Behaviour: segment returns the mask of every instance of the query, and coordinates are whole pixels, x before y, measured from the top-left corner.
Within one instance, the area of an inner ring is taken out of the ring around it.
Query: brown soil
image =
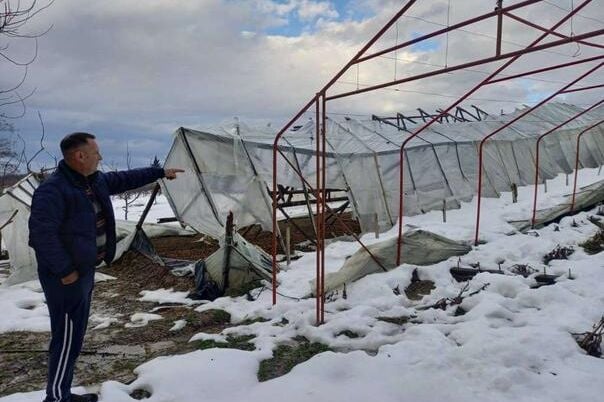
[[[292,219],[293,223],[289,224],[291,237],[291,243],[290,247],[292,252],[296,249],[303,251],[310,251],[315,249],[310,241],[315,239],[313,224],[311,220],[306,217]],[[351,213],[343,213],[339,219],[330,218],[326,228],[326,238],[331,238],[360,233],[360,227],[357,221],[353,219]],[[257,245],[271,255],[272,250],[272,232],[265,231],[261,231],[258,225],[251,228],[242,228],[240,231],[246,239]],[[281,234],[285,237],[288,224],[284,221],[280,221],[279,226]],[[283,254],[283,249],[278,244],[278,252]],[[299,226],[296,229],[295,225]],[[307,234],[310,238],[306,237]]]

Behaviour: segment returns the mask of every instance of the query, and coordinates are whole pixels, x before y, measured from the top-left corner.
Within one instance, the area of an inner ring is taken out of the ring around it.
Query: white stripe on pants
[[[59,361],[58,365],[56,369],[55,377],[53,381],[53,396],[56,402],[62,401],[62,395],[60,387],[62,381],[64,376],[66,367],[69,359],[69,353],[71,348],[73,329],[73,324],[69,317],[67,313],[65,315],[65,320],[64,339]]]

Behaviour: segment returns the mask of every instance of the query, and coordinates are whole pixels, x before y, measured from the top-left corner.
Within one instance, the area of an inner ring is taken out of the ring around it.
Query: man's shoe
[[[79,395],[75,394],[71,394],[71,402],[97,402],[99,397],[95,394],[91,393],[87,394]]]

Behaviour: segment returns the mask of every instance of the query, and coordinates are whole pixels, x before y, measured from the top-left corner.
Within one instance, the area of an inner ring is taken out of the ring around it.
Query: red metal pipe
[[[277,222],[276,217],[277,203],[276,199],[277,183],[277,163],[276,161],[277,157],[278,143],[284,133],[309,109],[313,102],[319,102],[316,96],[308,102],[276,135],[273,145],[273,230],[272,234],[273,264],[273,304],[276,304],[276,276],[275,271],[277,266],[276,261],[277,237]],[[325,93],[329,87],[339,79],[355,61],[375,43],[387,30],[391,26],[418,0],[409,0],[394,16],[356,55],[352,58],[350,62],[341,69],[325,86],[321,92]],[[300,172],[299,173],[300,177],[303,178]]]
[[[302,114],[305,113],[312,104],[313,100],[311,100],[279,131],[273,144],[273,166],[272,189],[272,238],[271,236],[272,244],[272,304],[276,305],[277,287],[277,279],[276,281],[277,267],[276,255],[277,253],[277,221],[277,162],[278,142],[283,134],[288,130],[295,121],[299,119]]]
[[[326,105],[325,92],[322,95],[322,142],[321,144],[322,148],[322,187],[321,222],[322,220],[321,229],[321,247],[322,251],[321,256],[321,270],[320,274],[321,284],[321,312],[320,323],[324,323],[325,303],[325,288],[324,284],[325,278],[325,244],[326,222],[325,218],[326,200],[326,139],[327,129],[326,125],[327,121],[326,113]]]
[[[519,115],[481,140],[479,150],[479,159],[477,201],[477,211],[475,235],[475,245],[478,245],[479,232],[481,205],[482,183],[483,161],[483,150],[485,142],[492,137],[537,108],[548,102],[556,96],[562,91],[568,88],[595,71],[601,67],[604,63],[600,63],[564,87],[544,99],[536,105],[519,114]],[[536,163],[538,166],[538,154],[536,157]]]
[[[275,305],[276,303],[277,289],[277,282],[276,278],[277,272],[277,263],[276,259],[277,251],[277,218],[276,214],[277,208],[277,148],[273,146],[273,165],[272,196],[272,238],[271,236],[272,242],[272,304]]]
[[[497,16],[500,11],[495,10],[495,11],[484,14],[461,22],[420,37],[411,40],[392,47],[387,48],[364,57],[358,58],[354,64],[360,63],[409,46],[460,28]],[[501,9],[502,12],[510,11],[531,5],[542,1],[544,0],[530,0],[521,2],[515,4]]]
[[[570,89],[562,92],[562,94],[564,94],[581,91],[595,89],[599,88],[604,87],[604,84],[601,84],[597,85],[593,85],[591,86],[578,88],[574,89]]]
[[[536,74],[553,70],[572,66],[592,61],[596,61],[604,58],[604,55],[598,55],[600,56],[595,56],[570,62],[560,64],[553,66],[551,66],[512,75],[507,75],[501,78],[491,80],[488,84],[492,84],[513,79]],[[563,93],[573,92],[573,90],[572,90]]]
[[[497,0],[497,3],[495,11],[497,12],[497,23],[496,50],[496,54],[498,57],[501,53],[502,32],[503,22],[503,16],[504,14],[502,10],[502,1],[504,0]]]
[[[601,120],[597,123],[592,125],[584,130],[578,135],[577,140],[576,154],[575,167],[574,179],[572,199],[571,203],[570,212],[574,212],[574,210],[576,195],[577,179],[578,173],[579,157],[579,153],[580,139],[583,134],[601,124],[604,123],[604,120]]]
[[[441,117],[458,105],[491,80],[495,76],[500,73],[524,54],[522,51],[498,68],[481,82],[460,98],[450,106],[439,114],[433,117],[432,119],[417,130],[402,143],[400,150],[400,170],[399,183],[400,187],[399,194],[399,221],[397,251],[397,265],[400,265],[404,204],[404,148],[407,143],[414,137],[430,126]],[[556,29],[563,24],[581,9],[591,2],[591,0],[586,0],[574,10],[551,27],[550,32]],[[523,50],[526,52],[535,48],[537,44],[547,37],[547,34],[543,34],[535,40]],[[481,174],[479,174],[479,192],[481,183]],[[477,217],[478,223],[480,210]],[[480,159],[483,157],[481,152]]]
[[[321,236],[321,223],[320,211],[321,195],[320,190],[321,186],[320,177],[320,156],[319,158],[320,151],[319,147],[320,141],[320,124],[321,120],[319,99],[320,101],[321,94],[317,92],[316,97],[315,121],[316,129],[316,181],[315,185],[316,189],[315,195],[316,201],[315,225],[317,229],[317,234],[316,267],[316,295],[315,293],[316,301],[315,305],[316,315],[316,323],[320,324],[320,305],[321,293],[320,270],[320,255],[322,251]]]
[[[335,219],[343,226],[345,231],[354,237],[354,238],[369,255],[384,271],[387,271],[381,262],[375,257],[354,232],[338,215],[335,215]],[[315,192],[315,188],[303,177],[303,175],[293,163],[288,160],[285,154],[279,149],[276,151],[283,157],[285,161],[300,178],[302,182],[306,185],[310,192]],[[333,211],[326,202],[326,210],[330,212]]]
[[[277,201],[276,197],[277,187],[277,159],[278,143],[284,133],[309,109],[313,102],[318,102],[318,99],[315,97],[308,102],[276,135],[273,145],[273,198],[272,215],[273,219],[272,244],[272,260],[273,304],[276,304],[276,276],[277,264],[276,260],[277,244]],[[327,89],[336,82],[359,57],[363,54],[414,4],[418,0],[409,0],[394,16],[351,60],[348,64],[341,69],[323,89],[321,93],[326,94]],[[369,252],[363,244],[361,243],[364,248]],[[375,257],[370,253],[369,254],[375,259]],[[360,240],[355,236],[358,241]]]
[[[507,59],[559,46],[570,43],[576,42],[582,39],[598,36],[604,34],[604,29],[600,29],[569,38],[550,42],[537,46],[530,46],[524,49],[501,54],[500,56],[494,56],[471,62],[465,63],[458,65],[444,68],[389,82],[351,91],[329,96],[327,98],[328,101],[342,98],[375,90],[397,85],[451,72]],[[593,0],[587,0],[590,2]]]
[[[539,166],[540,147],[539,146],[542,139],[547,136],[554,132],[563,126],[585,114],[597,107],[604,102],[604,100],[600,100],[600,101],[588,108],[575,115],[539,136],[536,142],[535,172],[534,184],[533,207],[531,221],[531,227],[534,228],[536,221],[537,194],[538,194]]]
[[[353,65],[358,63],[360,58],[392,25],[396,23],[401,16],[406,12],[415,4],[417,0],[409,0],[380,30],[341,70],[326,84],[320,92],[326,95],[329,88]],[[543,0],[536,0],[541,1]]]
[[[504,13],[506,16],[515,20],[519,22],[527,25],[538,30],[544,31],[547,29],[543,27],[528,20],[524,19],[509,12]],[[604,50],[604,45],[602,45],[590,42],[582,41],[578,41],[578,43],[591,47],[599,48]],[[552,35],[562,38],[569,38],[569,36],[557,32],[553,32]]]

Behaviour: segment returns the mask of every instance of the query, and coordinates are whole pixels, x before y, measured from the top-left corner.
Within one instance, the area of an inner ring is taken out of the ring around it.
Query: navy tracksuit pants
[[[81,351],[89,316],[92,292],[94,285],[94,270],[88,270],[90,274],[80,277],[75,283],[68,285],[63,285],[58,277],[40,273],[39,277],[45,294],[51,322],[51,339],[49,351],[47,395],[44,402],[71,402],[71,386],[76,361]]]

